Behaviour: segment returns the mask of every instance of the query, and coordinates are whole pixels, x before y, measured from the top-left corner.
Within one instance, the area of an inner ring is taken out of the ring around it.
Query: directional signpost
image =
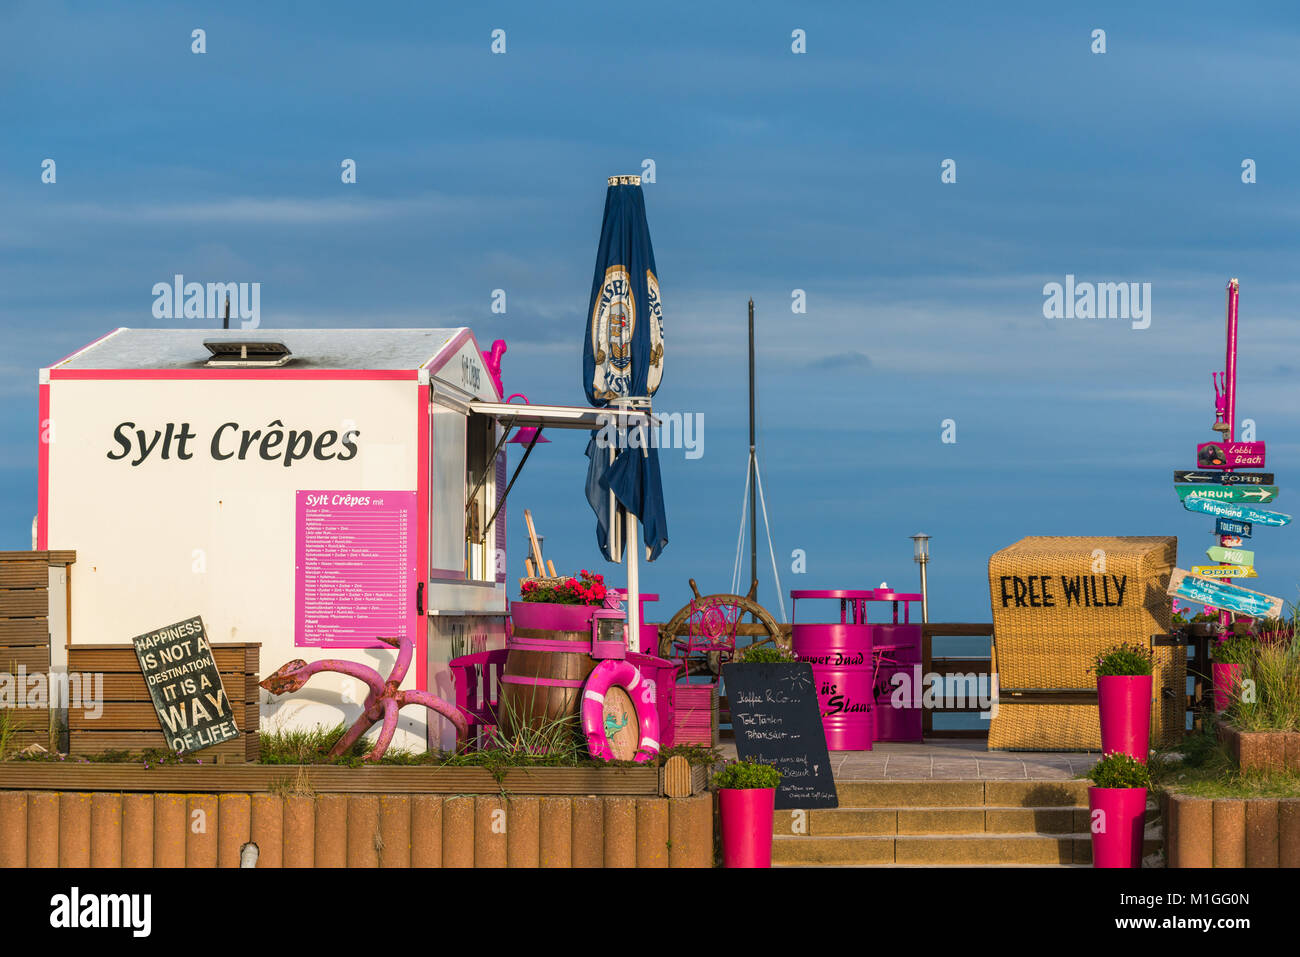
[[[1276,486],[1251,485],[1224,485],[1195,484],[1175,486],[1180,499],[1195,497],[1224,502],[1246,502],[1258,504],[1270,502],[1276,497],[1278,490]]]
[[[1221,536],[1236,536],[1240,538],[1250,538],[1252,530],[1251,522],[1236,521],[1231,519],[1218,518],[1215,524],[1215,533]]]
[[[1244,539],[1251,538],[1254,525],[1281,527],[1291,523],[1291,515],[1257,507],[1275,500],[1279,490],[1272,472],[1238,470],[1265,468],[1265,443],[1257,441],[1236,442],[1237,343],[1239,282],[1234,278],[1227,283],[1226,370],[1211,375],[1215,390],[1215,421],[1212,429],[1220,435],[1217,441],[1197,444],[1196,470],[1178,469],[1174,472],[1175,489],[1186,511],[1213,516],[1218,544],[1205,550],[1213,565],[1193,565],[1191,574],[1175,568],[1167,591],[1170,595],[1219,609],[1221,626],[1231,625],[1233,612],[1258,618],[1277,618],[1282,610],[1282,599],[1233,585],[1229,579],[1256,578],[1254,551],[1241,548]]]
[[[1192,566],[1190,574],[1210,578],[1233,578],[1237,577],[1250,578],[1258,577],[1253,566],[1245,565],[1229,565],[1225,564],[1205,566],[1200,565]]]
[[[1179,484],[1186,483],[1214,483],[1228,485],[1243,484],[1270,485],[1274,484],[1274,474],[1265,472],[1225,472],[1181,470],[1174,470],[1174,482]]]
[[[1200,604],[1208,605],[1225,611],[1236,612],[1258,618],[1276,618],[1280,616],[1283,606],[1283,599],[1235,586],[1192,575],[1180,569],[1173,569],[1167,594]]]
[[[1186,510],[1255,524],[1279,527],[1289,524],[1293,518],[1288,514],[1260,509],[1249,506],[1225,503],[1194,497],[1183,499],[1183,505]]]
[[[1220,563],[1229,563],[1239,565],[1254,565],[1254,555],[1253,551],[1216,546],[1207,549],[1206,554],[1212,561]]]

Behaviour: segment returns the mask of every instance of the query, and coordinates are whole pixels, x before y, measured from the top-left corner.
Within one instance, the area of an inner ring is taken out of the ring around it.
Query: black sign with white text
[[[138,660],[164,735],[172,752],[187,753],[200,750],[238,737],[239,733],[200,616],[132,638]]]
[[[810,663],[743,662],[723,666],[723,674],[739,759],[773,765],[783,774],[775,798],[775,809],[838,808],[838,800]]]

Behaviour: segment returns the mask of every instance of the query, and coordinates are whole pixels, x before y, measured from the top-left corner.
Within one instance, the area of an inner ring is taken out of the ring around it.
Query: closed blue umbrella
[[[664,354],[662,316],[657,275],[639,176],[610,177],[587,317],[583,361],[583,381],[588,400],[595,407],[647,409],[662,379]],[[642,522],[649,561],[657,558],[668,541],[658,454],[645,428],[619,432],[611,412],[611,427],[594,433],[586,451],[589,461],[586,494],[597,516],[597,540],[607,558],[620,561],[624,544],[617,525],[622,514],[631,514]],[[629,562],[629,592],[634,592],[637,554]],[[636,622],[635,597],[630,594],[629,622]],[[637,526],[629,522],[629,538]],[[618,509],[611,509],[611,493]]]

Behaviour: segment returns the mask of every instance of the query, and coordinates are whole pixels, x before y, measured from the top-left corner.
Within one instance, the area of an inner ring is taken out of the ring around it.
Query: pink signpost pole
[[[1226,441],[1230,446],[1235,440],[1235,414],[1238,307],[1238,280],[1232,277],[1227,286],[1226,355],[1225,362],[1223,403],[1224,411],[1224,420],[1227,427]],[[1220,623],[1226,631],[1231,627],[1232,615],[1230,611],[1220,610]],[[1226,545],[1224,537],[1220,535],[1220,546]],[[1231,579],[1219,579],[1225,583],[1231,583]]]

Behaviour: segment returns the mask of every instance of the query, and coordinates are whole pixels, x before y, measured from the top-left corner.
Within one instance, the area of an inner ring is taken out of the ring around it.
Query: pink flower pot
[[[541,602],[511,601],[511,617],[514,628],[519,628],[556,631],[590,631],[593,612],[602,606],[596,605],[577,605]]]
[[[724,868],[770,868],[773,838],[775,788],[763,789],[719,789],[719,796]]]
[[[1152,686],[1154,681],[1151,675],[1136,676],[1110,676],[1097,678],[1102,754],[1119,752],[1128,754],[1144,765],[1148,760]]]
[[[1140,868],[1142,859],[1147,788],[1109,788],[1089,787],[1090,825],[1094,868]]]
[[[1242,666],[1238,664],[1215,663],[1211,663],[1215,712],[1226,711],[1240,693],[1241,674]]]

